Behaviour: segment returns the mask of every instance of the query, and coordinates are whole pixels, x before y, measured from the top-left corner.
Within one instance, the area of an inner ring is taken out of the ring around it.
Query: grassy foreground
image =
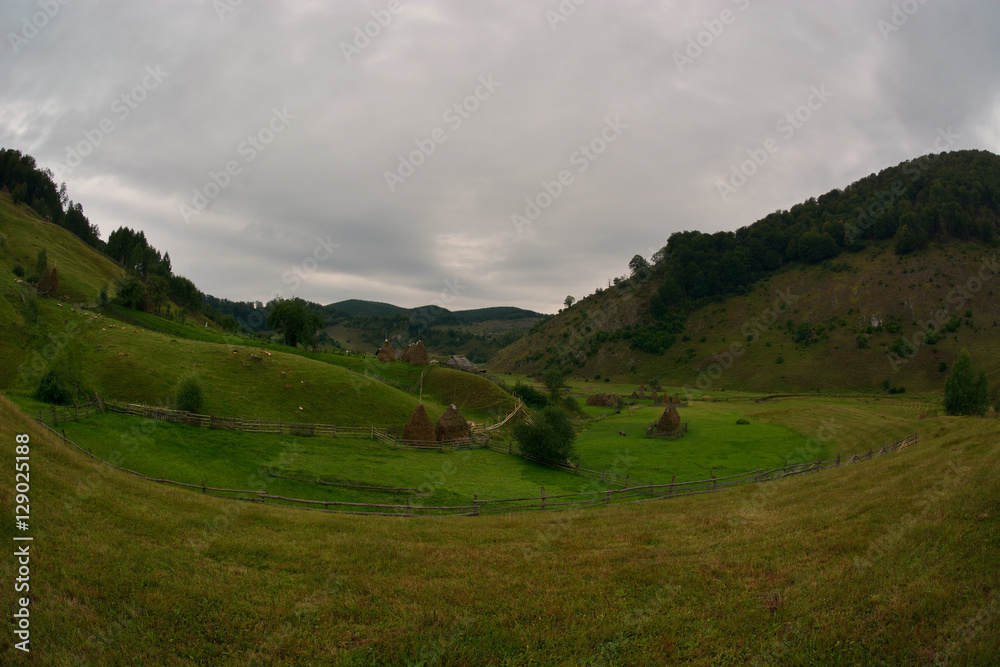
[[[698,497],[570,513],[404,520],[335,515],[237,503],[152,484],[95,464],[43,432],[4,398],[0,398],[0,439],[4,470],[12,471],[15,433],[31,435],[31,656],[12,649],[10,618],[0,640],[0,662],[7,664],[310,665],[523,665],[723,665],[994,664],[1000,635],[1000,529],[1000,451],[997,421],[950,418],[923,419],[919,446],[868,463],[795,479]],[[0,559],[3,609],[11,609],[15,563],[9,554]],[[3,484],[0,495],[6,518],[0,531],[9,546],[14,530],[12,485]]]

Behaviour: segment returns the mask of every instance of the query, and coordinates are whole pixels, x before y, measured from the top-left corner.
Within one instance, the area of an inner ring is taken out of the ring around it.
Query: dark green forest
[[[986,151],[969,150],[927,155],[872,174],[842,189],[836,189],[786,210],[780,210],[734,232],[705,233],[688,231],[674,233],[646,266],[634,266],[631,281],[653,280],[656,288],[648,304],[648,324],[611,334],[629,339],[632,348],[657,354],[670,347],[683,328],[687,312],[703,303],[748,291],[757,281],[797,263],[814,264],[859,251],[872,240],[890,240],[896,253],[902,255],[916,251],[933,242],[945,243],[952,239],[996,245],[1000,218],[1000,157]]]

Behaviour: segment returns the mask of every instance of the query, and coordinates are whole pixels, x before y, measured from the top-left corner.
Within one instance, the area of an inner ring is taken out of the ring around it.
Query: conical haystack
[[[640,387],[640,390],[638,394],[638,398],[641,399],[645,399],[646,397],[645,391],[644,388]]]
[[[58,292],[58,277],[57,270],[55,267],[45,270],[38,283],[37,286],[38,291],[42,293],[55,296]]]
[[[651,399],[654,404],[659,403],[660,399],[655,389],[654,388],[651,395]]]
[[[436,442],[436,437],[435,428],[430,419],[422,403],[416,407],[408,421],[404,427],[402,434],[402,440],[406,441],[425,442]]]
[[[389,362],[396,361],[396,356],[395,351],[387,339],[377,352],[377,359],[382,362]]]
[[[454,404],[449,407],[438,421],[435,427],[435,434],[437,442],[460,440],[470,438],[470,430],[467,421]]]
[[[639,396],[637,392],[633,391],[631,395],[631,398],[634,399],[638,399],[639,397]]]
[[[420,340],[409,345],[403,353],[401,357],[401,361],[418,366],[424,366],[429,365],[429,356],[427,350]]]
[[[681,422],[678,412],[673,406],[668,406],[664,411],[657,422],[657,433],[672,435],[679,430]]]

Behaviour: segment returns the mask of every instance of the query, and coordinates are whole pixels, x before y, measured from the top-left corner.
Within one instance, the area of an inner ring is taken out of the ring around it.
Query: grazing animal
[[[623,431],[618,431],[618,434],[622,436],[626,436],[626,433]]]

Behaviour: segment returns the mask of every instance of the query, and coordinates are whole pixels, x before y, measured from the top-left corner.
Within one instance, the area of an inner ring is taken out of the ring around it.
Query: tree
[[[953,364],[952,371],[945,384],[945,392],[944,405],[946,413],[950,415],[984,415],[988,405],[987,380],[984,372],[980,372],[979,377],[974,377],[970,353],[966,349],[962,349],[957,360]]]
[[[176,409],[188,412],[197,413],[201,410],[203,403],[203,393],[200,380],[196,375],[190,374],[181,378],[177,385],[176,394]]]
[[[566,461],[574,452],[575,433],[567,415],[558,408],[549,406],[536,416],[533,424],[520,423],[514,427],[514,436],[520,446],[523,453],[542,461],[554,463]]]
[[[632,272],[632,275],[641,278],[645,276],[650,267],[649,263],[642,255],[636,254],[630,261],[628,266]]]
[[[73,402],[73,392],[63,378],[54,370],[49,370],[41,379],[34,395],[35,398],[46,403],[54,404],[67,405]]]
[[[550,369],[541,376],[544,384],[548,390],[553,400],[558,399],[559,394],[564,385],[564,380],[568,372],[558,369]]]
[[[567,309],[569,309],[573,304],[576,300],[573,296],[569,295],[568,295],[564,301],[564,303]]]
[[[323,322],[319,315],[307,307],[304,301],[298,298],[288,299],[277,298],[268,305],[267,326],[284,336],[285,344],[295,348],[300,341],[304,344],[309,344],[318,329],[323,326]]]

